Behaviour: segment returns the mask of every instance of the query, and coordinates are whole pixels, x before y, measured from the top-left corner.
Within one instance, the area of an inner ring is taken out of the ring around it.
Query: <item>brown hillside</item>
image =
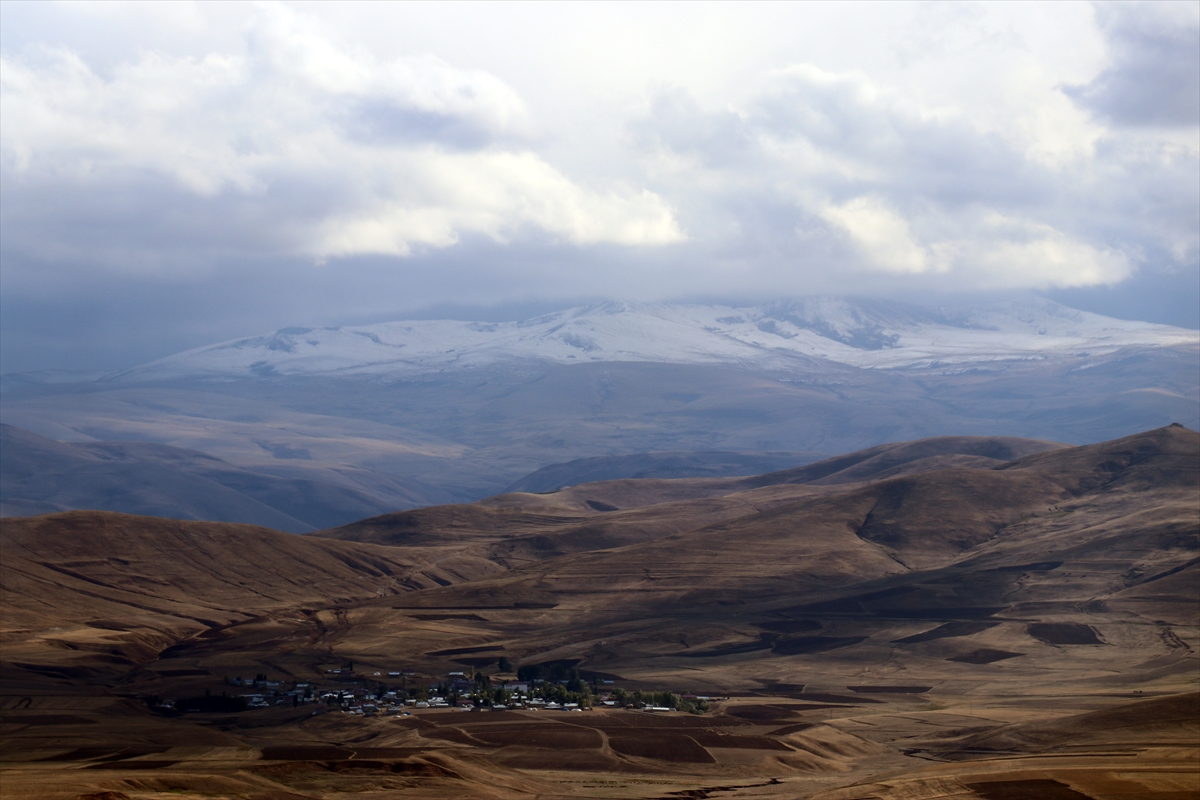
[[[115,790],[135,799],[163,796],[294,797],[380,796],[521,798],[534,796],[915,798],[1051,796],[1101,798],[1194,796],[1200,788],[1194,718],[1200,621],[1200,434],[1170,427],[1097,445],[1026,453],[996,466],[984,452],[929,452],[925,443],[894,447],[912,458],[888,461],[886,450],[794,483],[768,476],[716,492],[704,481],[622,481],[373,518],[320,536],[293,536],[261,528],[82,512],[2,521],[3,633],[0,734],[6,795],[68,799]],[[264,674],[328,691],[367,686],[437,686],[452,669],[498,675],[501,662],[577,669],[595,688],[673,690],[719,697],[703,715],[610,709],[572,713],[522,710],[469,714],[451,709],[414,709],[410,716],[353,714],[289,704],[230,714],[198,713],[169,718],[147,709],[144,699],[235,692],[224,676]]]
[[[489,498],[469,505],[448,505],[384,515],[321,532],[316,536],[402,546],[426,546],[485,539],[489,540],[528,533],[532,529],[552,533],[587,517],[667,503],[717,498],[772,486],[833,485],[866,481],[960,466],[990,469],[1022,456],[1065,447],[1054,443],[1008,437],[939,437],[912,442],[883,445],[799,468],[743,478],[627,479],[584,484],[542,495],[518,493]]]
[[[404,582],[415,563],[398,551],[303,537],[248,525],[183,521],[100,512],[77,511],[0,521],[0,551],[3,561],[0,586],[3,596],[3,640],[6,660],[43,657],[46,649],[78,653],[82,661],[101,652],[118,663],[144,658],[178,639],[210,629],[239,623],[273,610],[356,600],[410,590]]]

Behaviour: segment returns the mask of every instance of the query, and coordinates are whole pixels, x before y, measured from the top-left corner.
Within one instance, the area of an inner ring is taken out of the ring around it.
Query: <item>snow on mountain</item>
[[[734,365],[769,371],[807,371],[824,361],[864,368],[898,369],[1101,354],[1132,346],[1151,347],[1200,344],[1200,332],[1149,323],[1118,320],[1072,309],[1046,300],[1012,302],[963,311],[939,311],[883,301],[809,298],[755,307],[610,303],[571,309],[519,322],[485,323],[448,320],[415,320],[336,328],[285,328],[268,335],[221,343],[173,355],[123,373],[119,378],[141,380],[318,375],[407,375],[482,367],[508,362],[572,364],[588,362],[637,361]]]

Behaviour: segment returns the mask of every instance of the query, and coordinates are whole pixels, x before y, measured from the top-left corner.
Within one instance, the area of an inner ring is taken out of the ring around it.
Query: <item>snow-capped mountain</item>
[[[544,362],[564,364],[591,362],[649,362],[735,365],[774,372],[807,371],[825,361],[863,368],[900,369],[1102,354],[1126,347],[1156,347],[1200,344],[1199,332],[1162,325],[1119,320],[1076,310],[1045,300],[1012,302],[964,311],[939,311],[882,301],[811,298],[755,307],[610,303],[571,309],[519,322],[485,323],[448,320],[415,320],[336,328],[285,328],[268,335],[221,343],[173,355],[123,373],[120,378],[143,380],[186,378],[232,379],[259,376],[348,375],[405,375],[484,367],[506,362]]]
[[[203,499],[228,501],[223,515],[257,501],[315,528],[349,508],[392,508],[485,497],[550,464],[666,452],[686,462],[730,464],[785,456],[798,464],[811,454],[844,453],[883,442],[947,435],[1003,435],[1075,443],[1102,441],[1174,423],[1200,427],[1200,335],[1197,331],[1105,318],[1037,300],[962,311],[934,310],[885,302],[816,298],[752,307],[603,304],[516,322],[409,321],[329,329],[295,328],[183,352],[123,373],[67,383],[55,375],[15,381],[4,391],[4,422],[51,439],[81,443],[132,442],[164,445],[228,463]],[[174,486],[178,515],[194,514],[195,476],[145,475],[152,462],[130,458],[108,471],[139,489]],[[29,474],[54,477],[57,468],[43,447]],[[32,502],[67,504],[52,480]],[[92,481],[95,464],[81,466]],[[261,516],[224,518],[263,522]]]

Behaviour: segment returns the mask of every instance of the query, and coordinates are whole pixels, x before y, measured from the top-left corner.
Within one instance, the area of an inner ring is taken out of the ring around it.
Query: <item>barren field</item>
[[[1192,798],[1200,794],[1200,436],[1173,426],[1101,445],[1073,448],[984,439],[926,440],[755,478],[616,481],[394,514],[302,538],[254,527],[82,512],[3,520],[1,782],[4,798],[357,798],[382,797],[841,798]],[[299,703],[233,712],[162,713],[152,699],[247,693],[230,681],[257,675],[322,687],[435,685],[453,670],[512,680],[500,658],[513,666],[565,664],[599,689],[668,690],[714,697],[703,715],[600,707],[590,711],[413,709],[409,715],[358,716]]]

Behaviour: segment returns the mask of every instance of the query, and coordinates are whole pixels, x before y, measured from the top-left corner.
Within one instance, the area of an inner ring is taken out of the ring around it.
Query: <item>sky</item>
[[[409,317],[514,318],[601,299],[749,304],[817,294],[890,297],[930,305],[973,303],[1033,294],[1112,316],[1200,328],[1200,3],[279,3],[3,2],[0,15],[0,371],[121,369],[191,347],[291,326],[343,325]]]

